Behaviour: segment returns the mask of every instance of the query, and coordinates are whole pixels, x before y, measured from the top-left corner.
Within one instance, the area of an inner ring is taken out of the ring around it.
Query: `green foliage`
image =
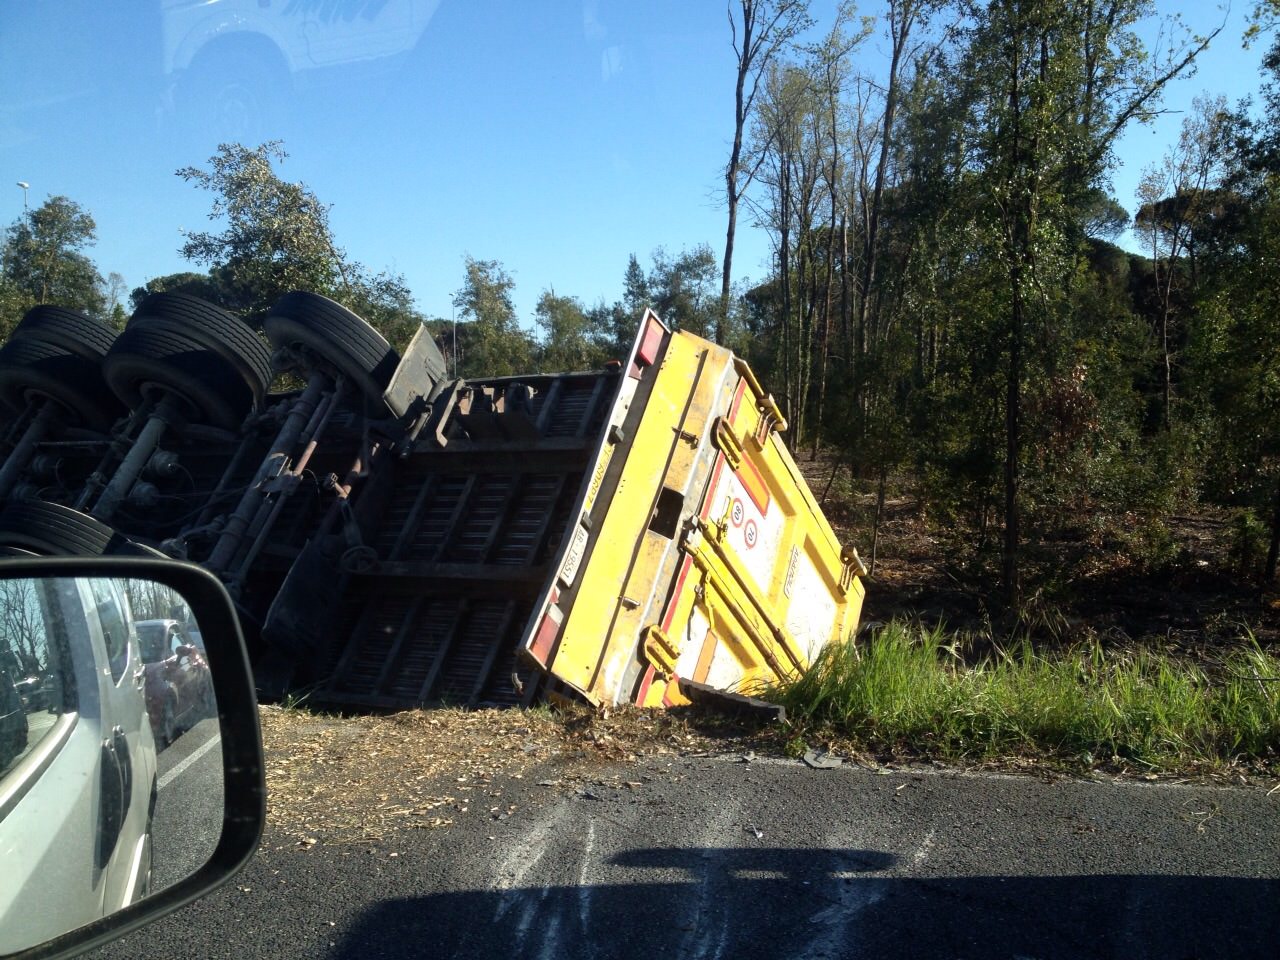
[[[642,291],[648,293],[651,304],[668,325],[708,338],[713,332],[719,303],[718,296],[719,265],[711,248],[704,244],[673,256],[660,247],[652,255],[653,266],[644,285],[636,285],[632,271],[634,256],[629,264],[627,280],[627,302],[636,299]]]
[[[594,320],[603,319],[598,315],[588,314],[576,298],[556,295],[553,291],[543,291],[536,307],[535,321],[541,333],[537,365],[539,370],[560,372],[599,369],[609,358],[610,329],[598,327]]]
[[[28,308],[41,303],[57,304],[98,316],[105,316],[109,310],[103,279],[84,251],[96,243],[96,225],[90,213],[77,203],[64,196],[52,196],[39,206],[26,211],[5,230],[0,251],[0,320],[5,335]]]
[[[130,301],[132,309],[136,310],[147,297],[153,294],[165,292],[191,295],[222,306],[227,306],[223,299],[225,292],[215,277],[207,273],[199,273],[187,271],[153,278],[131,292]]]
[[[1135,763],[1147,768],[1175,770],[1197,764],[1217,765],[1245,761],[1275,762],[1280,747],[1280,688],[1264,679],[1280,676],[1280,659],[1260,649],[1250,636],[1212,672],[1198,664],[1151,652],[1107,652],[1095,643],[1054,655],[1038,655],[1027,642],[967,664],[965,638],[894,621],[863,643],[828,646],[805,675],[766,691],[767,695],[786,706],[790,720],[806,728],[836,733],[872,750],[969,759],[1032,755],[1079,763]]]
[[[403,351],[425,320],[414,304],[412,295],[402,275],[385,272],[371,274],[356,263],[345,270],[347,280],[333,295],[382,334],[396,351]]]
[[[1236,568],[1237,574],[1243,578],[1251,578],[1256,575],[1260,563],[1266,552],[1268,529],[1252,509],[1245,508],[1235,511],[1232,519],[1229,555]]]
[[[363,317],[397,349],[403,349],[423,322],[403,277],[389,272],[373,273],[348,257],[337,245],[329,224],[329,209],[303,184],[283,181],[273,166],[288,158],[280,141],[271,141],[252,148],[234,143],[221,145],[205,169],[190,166],[176,171],[179,177],[215,195],[209,219],[221,225],[221,230],[189,233],[180,251],[185,258],[209,267],[208,274],[180,273],[153,279],[130,295],[135,307],[149,293],[161,291],[181,292],[201,297],[254,321],[261,319],[281,293],[304,289],[331,297]]]
[[[459,375],[465,377],[510,375],[530,372],[536,348],[530,336],[519,325],[511,295],[515,282],[500,264],[493,260],[483,261],[467,256],[465,260],[465,277],[463,286],[455,293],[453,300],[458,320],[456,338],[449,343]]]
[[[215,196],[209,216],[221,229],[188,233],[179,253],[186,259],[209,266],[218,286],[223,305],[251,319],[260,319],[279,296],[294,289],[328,293],[342,280],[346,266],[343,253],[337,248],[329,224],[329,209],[303,184],[283,181],[272,166],[288,158],[280,141],[270,141],[253,148],[234,143],[220,145],[217,153],[208,160],[208,168],[186,167],[176,171],[180,178]]]

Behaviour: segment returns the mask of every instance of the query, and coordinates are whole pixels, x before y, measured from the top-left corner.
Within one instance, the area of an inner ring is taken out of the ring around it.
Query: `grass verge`
[[[895,620],[864,642],[828,647],[805,675],[763,691],[765,696],[786,706],[789,720],[803,731],[844,738],[860,749],[954,760],[1033,756],[1084,765],[1133,764],[1155,771],[1184,770],[1240,763],[1274,769],[1280,761],[1280,658],[1261,649],[1251,638],[1217,664],[1207,665],[1149,651],[1114,652],[1093,644],[1050,655],[1037,654],[1027,643],[971,665],[964,661],[965,638]]]

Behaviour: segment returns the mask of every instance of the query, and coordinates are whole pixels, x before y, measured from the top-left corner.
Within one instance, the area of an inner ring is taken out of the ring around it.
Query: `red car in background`
[[[185,626],[177,620],[136,620],[135,625],[145,671],[145,690],[148,712],[157,744],[167,747],[183,732],[214,712],[212,684],[208,665],[194,638],[190,636]]]

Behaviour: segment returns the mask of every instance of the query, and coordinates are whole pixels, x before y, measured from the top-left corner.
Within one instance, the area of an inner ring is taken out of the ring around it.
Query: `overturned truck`
[[[672,705],[702,690],[737,690],[804,670],[824,645],[850,635],[861,610],[864,570],[855,549],[840,546],[779,436],[785,417],[742,360],[704,339],[671,330],[647,311],[629,355],[597,371],[462,380],[449,378],[441,353],[423,329],[400,356],[361,318],[325,297],[298,291],[277,300],[259,332],[226,311],[187,295],[159,293],[142,302],[123,332],[72,311],[44,305],[29,312],[0,351],[0,402],[6,419],[0,455],[0,552],[47,554],[155,553],[197,562],[221,578],[237,603],[264,696],[304,690],[315,704],[380,710],[436,703],[523,705],[545,697],[572,697],[596,704]]]

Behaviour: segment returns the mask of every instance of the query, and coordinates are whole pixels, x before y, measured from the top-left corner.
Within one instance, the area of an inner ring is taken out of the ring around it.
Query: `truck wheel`
[[[37,555],[99,556],[113,554],[129,542],[109,526],[87,515],[66,506],[42,501],[11,501],[0,512],[0,548],[28,551]]]
[[[36,306],[27,312],[10,336],[37,340],[58,346],[71,353],[99,362],[109,350],[117,335],[116,329],[106,322],[60,306],[46,304]]]
[[[105,382],[99,361],[69,350],[61,345],[26,336],[14,336],[0,350],[0,402],[16,411],[22,411],[32,399],[54,400],[76,423],[100,432],[107,432],[125,410]]]
[[[176,710],[172,696],[167,696],[162,706],[161,726],[161,742],[164,747],[171,746],[177,737],[178,727],[176,716]]]
[[[177,121],[183,128],[222,143],[254,144],[279,136],[281,122],[286,116],[292,82],[287,68],[274,44],[258,33],[229,31],[211,42],[200,51],[182,77],[175,94]]]
[[[103,373],[107,383],[117,396],[132,408],[138,407],[146,394],[171,393],[185,401],[192,417],[200,422],[228,430],[236,430],[249,412],[257,407],[265,395],[268,378],[252,361],[262,359],[269,370],[269,359],[265,345],[250,334],[261,349],[262,357],[251,355],[237,363],[224,356],[229,351],[211,349],[204,341],[208,335],[196,336],[165,323],[144,323],[130,326],[116,341],[103,363]]]
[[[133,314],[127,328],[138,326],[167,329],[186,336],[221,357],[238,371],[253,392],[255,404],[261,403],[273,376],[270,348],[252,327],[233,314],[195,296],[176,293],[159,293],[148,296]]]
[[[273,305],[262,325],[269,339],[277,348],[294,349],[301,348],[320,361],[325,372],[344,376],[356,386],[364,400],[366,416],[382,419],[391,414],[382,397],[401,359],[383,337],[358,315],[326,297],[309,292],[295,291],[282,296]]]

